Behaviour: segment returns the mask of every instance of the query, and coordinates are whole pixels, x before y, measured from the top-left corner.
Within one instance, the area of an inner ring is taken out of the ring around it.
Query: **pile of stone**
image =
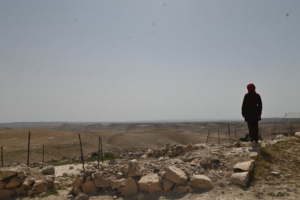
[[[54,170],[53,166],[44,167],[41,171],[45,176],[43,180],[37,180],[33,178],[27,178],[30,173],[31,169],[25,165],[20,165],[13,168],[7,169],[0,169],[0,199],[4,198],[8,198],[15,195],[26,195],[30,196],[34,194],[39,194],[46,191],[49,188],[54,188],[58,189],[60,187],[59,182],[55,181]]]
[[[108,192],[112,195],[126,196],[143,195],[146,193],[153,193],[159,191],[164,191],[171,190],[175,193],[181,193],[191,191],[193,187],[204,189],[210,189],[214,187],[210,179],[204,175],[193,175],[189,178],[184,171],[174,166],[169,166],[158,173],[152,172],[148,174],[144,173],[145,169],[141,166],[137,160],[131,160],[128,165],[111,167],[106,164],[102,164],[100,169],[90,168],[77,176],[72,185],[73,187],[69,196],[70,199],[88,199],[88,195],[95,194],[102,190]]]

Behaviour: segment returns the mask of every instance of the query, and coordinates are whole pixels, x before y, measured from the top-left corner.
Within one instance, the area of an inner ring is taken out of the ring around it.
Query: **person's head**
[[[256,87],[255,86],[253,83],[251,83],[247,85],[248,92],[251,92],[249,93],[254,92],[255,92]]]

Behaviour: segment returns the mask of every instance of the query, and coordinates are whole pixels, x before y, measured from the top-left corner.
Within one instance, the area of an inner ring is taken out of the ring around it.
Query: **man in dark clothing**
[[[255,143],[258,143],[259,130],[258,129],[258,123],[261,119],[262,107],[262,103],[261,98],[259,94],[255,92],[255,85],[251,83],[247,85],[248,92],[249,93],[245,94],[242,106],[242,114],[246,121],[248,125],[249,133],[250,138],[252,142],[255,141]]]

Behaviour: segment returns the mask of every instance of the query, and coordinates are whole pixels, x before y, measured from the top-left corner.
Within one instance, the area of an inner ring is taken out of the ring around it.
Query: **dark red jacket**
[[[262,112],[262,102],[261,98],[259,94],[255,92],[247,92],[249,93],[245,94],[242,106],[242,114],[244,117],[246,122],[247,121],[257,121],[261,120],[260,116]]]

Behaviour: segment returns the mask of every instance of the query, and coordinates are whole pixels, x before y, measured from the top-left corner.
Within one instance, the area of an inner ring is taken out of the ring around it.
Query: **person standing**
[[[244,118],[248,125],[250,140],[253,142],[258,143],[259,135],[258,121],[262,120],[261,119],[262,109],[262,101],[260,95],[255,91],[256,87],[253,83],[251,83],[247,85],[248,92],[249,93],[245,94],[242,106],[242,114]]]

